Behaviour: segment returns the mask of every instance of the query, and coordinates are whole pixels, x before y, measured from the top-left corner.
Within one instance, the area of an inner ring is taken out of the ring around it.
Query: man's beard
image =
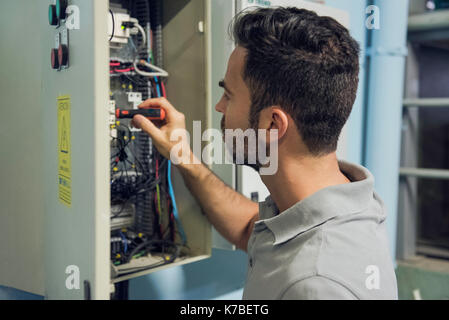
[[[245,165],[252,168],[258,172],[259,172],[262,165],[260,163],[258,157],[258,150],[259,138],[257,134],[257,128],[258,124],[256,123],[254,124],[253,124],[251,129],[253,129],[256,133],[256,144],[254,150],[256,156],[255,159],[256,159],[255,163],[249,163],[248,148],[248,140],[245,136],[244,145],[244,154],[243,163],[238,163],[244,165]],[[228,146],[225,141],[225,147],[227,151],[232,150],[232,162],[235,163],[237,162],[237,154],[236,141],[234,137],[232,144],[233,142],[233,146]],[[221,128],[223,136],[223,140],[225,136],[225,118],[224,115],[221,121]]]

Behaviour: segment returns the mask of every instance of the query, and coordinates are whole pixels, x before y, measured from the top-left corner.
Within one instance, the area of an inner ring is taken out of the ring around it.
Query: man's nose
[[[225,109],[224,102],[223,104],[221,99],[216,105],[215,108],[216,111],[221,113],[223,114],[225,113]]]

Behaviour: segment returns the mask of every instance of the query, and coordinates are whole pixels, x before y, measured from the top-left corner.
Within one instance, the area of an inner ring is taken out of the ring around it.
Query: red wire
[[[167,97],[166,93],[165,86],[162,80],[161,79],[161,84],[163,97],[167,98],[165,97]]]
[[[161,221],[161,212],[158,211],[158,204],[157,193],[155,193],[155,201],[156,211],[159,217],[159,231],[161,236],[163,235],[163,231]],[[157,158],[156,160],[156,179],[158,179],[159,175],[158,170],[159,172],[159,162]]]
[[[134,70],[134,68],[129,68],[125,69],[115,69],[112,71],[120,73],[129,72]]]
[[[158,210],[158,206],[157,195],[155,192],[154,197],[155,207],[156,213],[158,217],[159,231],[159,232],[162,236],[163,232],[162,234],[161,216],[160,212]]]

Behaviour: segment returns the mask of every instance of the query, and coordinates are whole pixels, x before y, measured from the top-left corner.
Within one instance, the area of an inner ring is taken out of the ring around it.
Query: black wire
[[[162,192],[167,193],[166,187],[164,183],[166,177],[164,174],[168,162],[166,159],[154,154],[161,162],[158,174],[158,179],[155,179],[153,174],[140,162],[132,147],[136,144],[131,144],[131,139],[125,143],[123,139],[113,138],[118,141],[118,150],[115,154],[111,156],[111,159],[118,157],[120,162],[111,161],[111,165],[118,167],[122,164],[122,170],[120,170],[120,176],[112,180],[111,187],[111,203],[122,203],[122,208],[111,217],[114,218],[118,216],[122,213],[128,202],[138,195],[146,192],[155,190],[159,183],[162,191]],[[134,165],[129,159],[124,157],[123,153],[127,151],[131,153],[137,165],[135,169],[136,176],[130,177],[128,173],[128,164]],[[127,130],[127,134],[131,136],[131,130],[125,126],[118,126]],[[125,183],[123,180],[124,177]]]
[[[112,22],[112,34],[109,40],[109,42],[113,39],[115,32],[115,22],[114,15],[111,9],[109,9],[110,14],[111,12]]]
[[[124,152],[128,153],[129,158],[122,161],[123,157],[121,157],[116,165],[121,172],[115,172],[116,179],[112,182],[111,191],[111,197],[119,203],[122,203],[122,211],[130,201],[144,193],[148,193],[152,199],[156,191],[156,187],[159,183],[161,194],[161,202],[167,195],[167,178],[166,173],[168,161],[159,155],[154,148],[150,150],[151,158],[149,159],[141,157],[138,148],[140,144],[137,140],[130,144],[131,140],[126,142],[119,136],[119,141],[116,146],[117,153],[111,157],[115,158]],[[172,262],[180,255],[182,245],[173,242],[161,240],[149,240],[154,238],[154,234],[145,234],[143,238],[134,238],[129,235],[125,237],[133,242],[128,245],[128,252],[122,255],[122,263],[129,262],[137,253],[144,252],[160,251],[164,252],[171,253],[170,259],[162,261],[159,263],[139,268],[139,270],[143,270],[152,268]],[[133,73],[127,73],[120,76],[136,84],[143,86],[149,85],[142,77]],[[140,38],[130,38],[130,42],[135,43],[133,51],[137,58],[146,53],[146,49],[138,46]],[[136,176],[131,179],[125,179],[124,174],[128,177],[129,164],[133,164],[130,160],[132,156],[135,166]],[[155,177],[155,159],[159,159],[158,178]],[[118,68],[122,69],[126,64],[121,62]],[[167,204],[167,211],[171,213],[170,208],[171,204]],[[166,228],[164,236],[171,229]],[[176,228],[172,232],[179,234]],[[129,127],[123,126],[129,131]],[[128,2],[130,8],[131,1]],[[151,36],[147,41],[151,41]],[[112,33],[115,34],[115,28]],[[153,89],[156,89],[153,84]]]
[[[172,247],[176,249],[174,254],[170,257],[169,262],[173,262],[179,254],[180,252],[180,246],[170,241],[162,240],[148,240],[143,242],[136,247],[132,250],[130,252],[127,257],[127,262],[129,262],[136,253],[145,248],[147,250],[146,251],[156,245],[167,245]]]
[[[124,77],[125,77],[132,82],[138,85],[141,85],[142,86],[147,84],[147,82],[140,79],[136,76],[132,76],[125,74],[120,74]]]

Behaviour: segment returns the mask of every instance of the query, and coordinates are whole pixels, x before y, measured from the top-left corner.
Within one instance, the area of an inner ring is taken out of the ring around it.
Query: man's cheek
[[[225,129],[225,116],[223,116],[221,122],[220,126],[221,124],[221,130],[224,131]]]
[[[233,130],[242,128],[241,125],[243,118],[242,120],[242,115],[235,114],[231,113],[227,113],[225,117],[225,129],[233,129]]]

